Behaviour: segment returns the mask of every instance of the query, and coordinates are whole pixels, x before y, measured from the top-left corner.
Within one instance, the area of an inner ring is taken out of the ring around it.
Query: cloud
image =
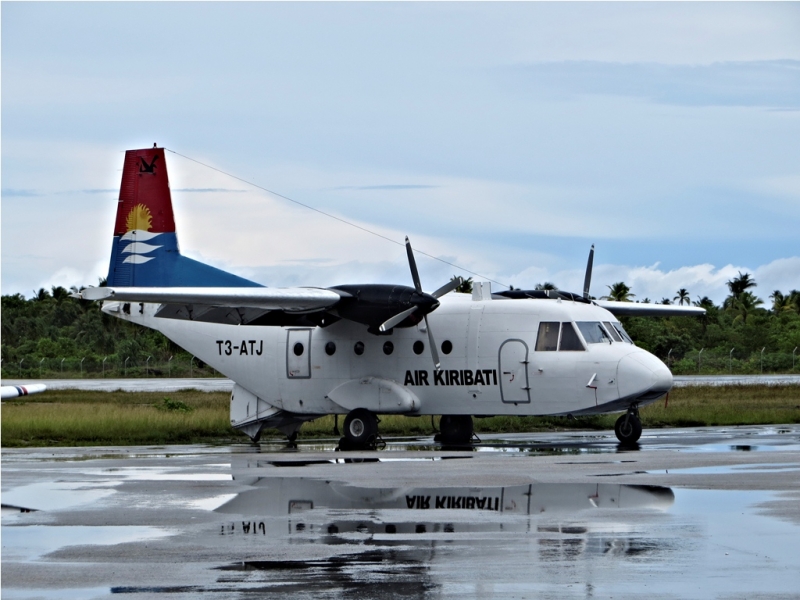
[[[386,184],[382,185],[354,186],[340,186],[331,189],[338,190],[402,190],[427,189],[437,188],[440,186],[434,185],[425,185],[403,184]]]
[[[26,189],[3,189],[1,193],[5,197],[32,197],[39,196],[42,194],[34,190]]]
[[[500,69],[506,81],[536,94],[625,96],[644,99],[655,103],[682,106],[749,106],[791,108],[800,107],[800,60],[771,60],[762,61],[720,62],[704,65],[673,65],[653,63],[621,63],[586,61],[543,62]]]
[[[194,193],[210,193],[223,192],[228,193],[232,192],[235,193],[243,193],[248,190],[235,189],[227,188],[178,188],[172,190],[173,192]]]
[[[592,296],[600,297],[606,294],[609,286],[621,280],[631,288],[636,300],[650,299],[657,302],[664,298],[673,299],[678,289],[685,288],[689,291],[693,300],[706,295],[718,304],[730,293],[725,283],[743,273],[750,273],[757,284],[754,294],[766,300],[775,288],[787,293],[792,289],[800,289],[800,255],[776,260],[756,267],[729,264],[718,268],[711,264],[702,264],[671,269],[661,269],[658,263],[648,266],[602,264],[594,266],[591,289]],[[516,281],[525,281],[524,287],[532,287],[533,283],[552,281],[563,290],[581,291],[584,274],[582,268],[554,272],[541,267],[524,271],[515,276]]]

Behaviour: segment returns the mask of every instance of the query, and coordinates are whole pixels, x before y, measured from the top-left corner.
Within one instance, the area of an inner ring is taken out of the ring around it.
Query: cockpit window
[[[558,322],[540,322],[535,351],[556,351],[557,349],[559,337],[560,323]]]
[[[587,343],[591,344],[600,343],[610,343],[611,339],[602,326],[600,322],[576,322],[577,325]]]
[[[562,323],[560,344],[559,347],[559,351],[586,351],[576,332],[572,323],[568,322]]]
[[[611,322],[603,322],[604,325],[607,332],[611,335],[615,342],[622,342],[622,338],[617,331],[613,326]]]
[[[624,329],[621,323],[617,322],[613,322],[614,327],[621,336],[626,343],[635,344],[630,337]]]

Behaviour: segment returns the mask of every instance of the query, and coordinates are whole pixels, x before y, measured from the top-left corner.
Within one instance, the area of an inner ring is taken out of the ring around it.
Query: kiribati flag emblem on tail
[[[180,254],[177,238],[165,158],[163,148],[152,148],[127,151],[125,157],[107,282],[109,286],[124,287],[182,287],[187,286],[250,287],[258,284],[185,257]]]

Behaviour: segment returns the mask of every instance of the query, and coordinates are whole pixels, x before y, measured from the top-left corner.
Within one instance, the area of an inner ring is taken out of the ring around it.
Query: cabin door
[[[310,352],[311,348],[310,342],[312,329],[289,329],[287,333],[286,356],[287,374],[287,378],[292,379],[311,378]]]
[[[530,403],[530,389],[528,373],[528,346],[524,341],[517,339],[509,339],[502,343],[499,352],[500,388],[502,403]]]

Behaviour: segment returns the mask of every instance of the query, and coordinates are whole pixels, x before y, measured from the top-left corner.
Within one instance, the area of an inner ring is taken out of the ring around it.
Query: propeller
[[[587,264],[584,283],[583,290],[583,297],[588,300],[590,300],[590,296],[589,292],[591,280],[593,264],[594,250],[594,245],[592,245],[590,251]]]
[[[423,291],[413,251],[408,236],[405,241],[410,270],[416,291],[427,300],[428,309],[423,315],[434,365],[436,369],[440,369],[440,360],[434,338],[427,319],[427,314],[439,306],[437,299],[454,290],[464,282],[460,276],[455,278],[439,288],[431,294],[427,294]],[[420,303],[395,315],[380,325],[379,331],[384,332],[389,330],[396,326],[420,308]]]

